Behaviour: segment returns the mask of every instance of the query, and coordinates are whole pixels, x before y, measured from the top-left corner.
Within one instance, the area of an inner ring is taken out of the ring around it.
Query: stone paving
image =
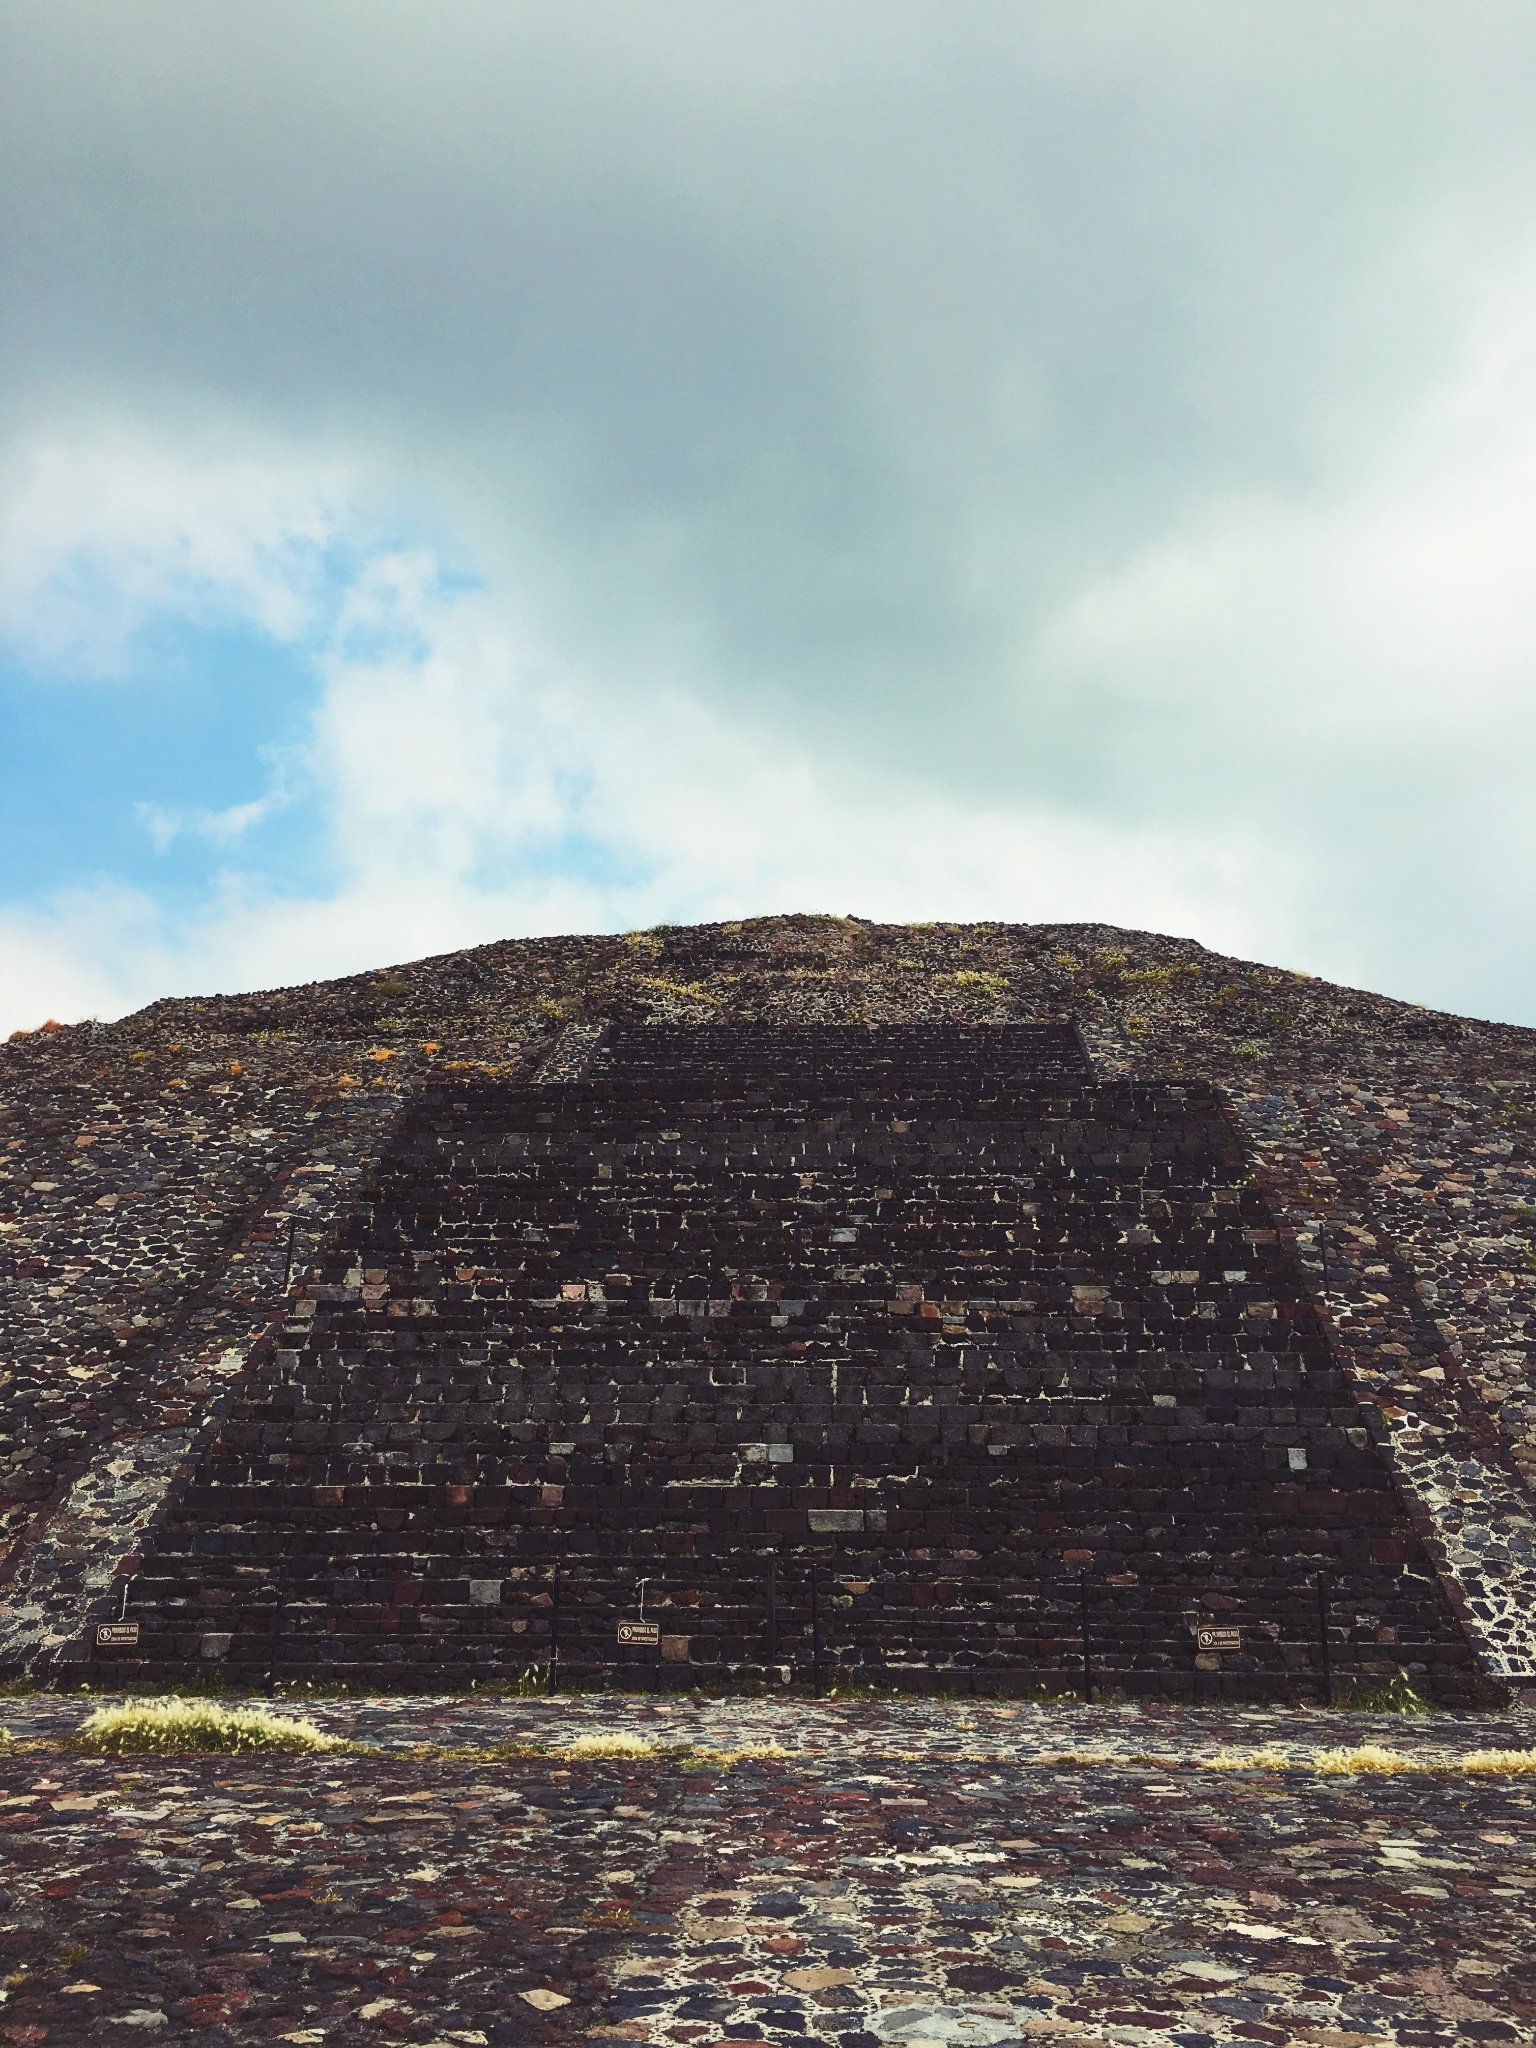
[[[20,1746],[0,1761],[0,2042],[427,2043],[505,2048],[581,2041],[891,2048],[959,2044],[1309,2043],[1320,2048],[1536,2040],[1536,1777],[1475,1775],[1460,1764],[1471,1751],[1536,1742],[1536,1717],[1365,1717],[1308,1711],[623,1698],[609,1695],[546,1701],[331,1701],[305,1710],[325,1727],[373,1745],[371,1755],[86,1759],[65,1746],[85,1703],[58,1697],[10,1700],[1,1709]],[[1436,1768],[1397,1776],[1323,1775],[1313,1765],[1329,1745],[1381,1743]],[[583,1759],[505,1751],[619,1731],[662,1746],[649,1758]],[[1214,1769],[1216,1757],[1283,1744],[1292,1766]],[[771,1746],[726,1764],[699,1753]]]

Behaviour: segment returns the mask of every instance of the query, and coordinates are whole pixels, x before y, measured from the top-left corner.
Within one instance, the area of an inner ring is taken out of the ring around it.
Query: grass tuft
[[[173,1698],[96,1709],[74,1734],[74,1746],[96,1754],[173,1754],[195,1752],[319,1752],[347,1747],[342,1740],[304,1721],[258,1709],[227,1709],[213,1699]]]
[[[1341,1690],[1335,1704],[1346,1711],[1363,1712],[1391,1712],[1409,1714],[1424,1714],[1431,1711],[1431,1703],[1417,1690],[1406,1672],[1400,1670],[1390,1679],[1382,1683],[1346,1685]]]
[[[1440,1754],[1411,1755],[1371,1743],[1297,1754],[1275,1744],[1247,1751],[1222,1752],[1212,1759],[1209,1768],[1220,1770],[1279,1769],[1307,1770],[1320,1775],[1412,1775],[1450,1777],[1463,1773],[1496,1776],[1536,1775],[1536,1750],[1489,1749],[1459,1756]]]
[[[580,1760],[610,1758],[654,1758],[660,1753],[658,1744],[645,1737],[615,1732],[579,1736],[552,1753],[556,1756]]]
[[[1271,1744],[1244,1751],[1222,1751],[1211,1760],[1210,1767],[1217,1770],[1229,1771],[1263,1769],[1284,1769],[1292,1766],[1295,1760],[1283,1746]]]
[[[666,1744],[647,1737],[620,1732],[607,1732],[581,1736],[546,1752],[555,1761],[616,1759],[666,1761],[685,1769],[729,1768],[735,1763],[748,1760],[781,1757],[787,1753],[776,1744],[744,1745],[724,1749],[688,1743]]]
[[[777,1743],[743,1745],[732,1748],[701,1748],[689,1751],[687,1757],[701,1768],[715,1768],[728,1769],[738,1762],[782,1758],[790,1754]]]
[[[1036,1761],[1049,1766],[1068,1766],[1089,1768],[1115,1764],[1119,1760],[1107,1752],[1073,1750],[1042,1757]]]
[[[1350,1747],[1336,1747],[1319,1752],[1312,1761],[1312,1769],[1323,1775],[1393,1775],[1423,1770],[1424,1766],[1419,1760],[1374,1744],[1363,1744]]]

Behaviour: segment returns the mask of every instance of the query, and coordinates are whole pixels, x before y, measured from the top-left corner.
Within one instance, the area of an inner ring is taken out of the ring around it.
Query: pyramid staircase
[[[140,1642],[122,1662],[148,1676],[216,1665],[238,1682],[268,1675],[424,1686],[513,1679],[526,1670],[592,1683],[848,1682],[981,1692],[1074,1687],[1091,1682],[1164,1697],[1314,1697],[1329,1681],[1410,1671],[1441,1699],[1464,1697],[1476,1681],[1471,1653],[1391,1480],[1369,1412],[1356,1403],[1219,1097],[1206,1085],[1096,1080],[1071,1024],[980,1027],[633,1027],[580,1034],[532,1085],[454,1076],[418,1098],[271,1357],[247,1379],[146,1554],[131,1593]]]

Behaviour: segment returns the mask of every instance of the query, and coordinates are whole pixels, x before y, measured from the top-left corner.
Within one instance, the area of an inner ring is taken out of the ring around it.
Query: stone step
[[[973,1625],[944,1651],[999,1668],[1061,1670],[1058,1609],[1086,1567],[1103,1587],[1103,1655],[1147,1690],[1190,1697],[1204,1685],[1191,1618],[1240,1613],[1256,1697],[1309,1689],[1319,1570],[1337,1587],[1340,1666],[1380,1676],[1406,1660],[1450,1697],[1472,1681],[1470,1653],[1335,1362],[1295,1261],[1213,1090],[1073,1079],[1029,1092],[1018,1078],[1039,1037],[983,1048],[938,1031],[922,1043],[844,1033],[808,1087],[804,1036],[744,1031],[728,1038],[614,1032],[593,1052],[587,1077],[533,1085],[456,1078],[429,1089],[405,1120],[266,1368],[244,1387],[152,1547],[139,1583],[146,1671],[202,1658],[260,1659],[262,1621],[221,1624],[218,1611],[305,1597],[284,1656],[312,1671],[494,1672],[528,1653],[527,1585],[559,1566],[599,1637],[627,1611],[638,1561],[686,1575],[738,1616],[749,1611],[772,1555],[799,1571],[809,1545],[854,1582],[838,1652],[868,1664],[924,1666],[936,1607]],[[711,1669],[758,1668],[765,1651],[739,1626],[700,1647]]]

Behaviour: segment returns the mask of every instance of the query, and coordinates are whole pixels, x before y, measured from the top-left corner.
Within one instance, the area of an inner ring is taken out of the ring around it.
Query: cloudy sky
[[[1536,1025],[1536,123],[1536,12],[1519,0],[578,0],[0,0],[0,1028],[124,1010],[160,994],[290,983],[504,936],[815,908],[885,918],[1104,919],[1462,1010]]]

